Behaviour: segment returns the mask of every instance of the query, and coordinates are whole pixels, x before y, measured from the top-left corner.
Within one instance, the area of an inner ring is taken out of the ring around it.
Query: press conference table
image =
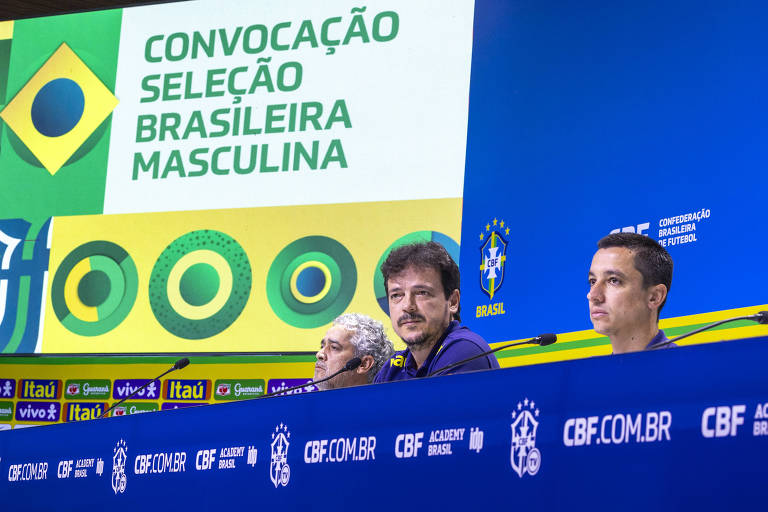
[[[718,510],[749,506],[764,509],[768,457],[768,338],[754,338],[650,352],[604,357],[232,403],[0,432],[0,502],[3,510],[171,510],[250,509],[331,510],[359,508],[366,510],[465,510],[504,507],[525,510]]]

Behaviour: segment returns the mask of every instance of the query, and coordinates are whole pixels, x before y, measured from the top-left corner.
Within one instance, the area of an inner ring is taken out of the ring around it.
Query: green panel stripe
[[[497,353],[497,358],[501,358],[521,356],[527,355],[578,349],[604,345],[610,344],[607,337],[598,337],[559,344],[555,343],[544,347],[534,346],[524,348],[503,350]]]
[[[6,104],[6,97],[8,77],[8,72],[10,63],[11,39],[7,39],[5,40],[0,40],[0,103]]]
[[[533,346],[520,349],[511,349],[503,350],[497,353],[497,358],[501,358],[512,357],[543,353],[586,348],[604,345],[608,345],[609,341],[607,337],[602,336],[600,337],[561,343],[557,343],[543,347]],[[663,329],[668,338],[675,337],[705,326],[713,322],[709,322]],[[747,320],[741,320],[715,327],[712,331],[752,326],[754,322]]]

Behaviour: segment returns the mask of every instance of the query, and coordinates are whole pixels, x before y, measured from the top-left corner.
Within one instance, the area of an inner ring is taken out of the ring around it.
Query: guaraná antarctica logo
[[[513,469],[521,478],[527,473],[533,476],[539,471],[541,463],[541,453],[536,447],[536,438],[539,421],[535,419],[539,414],[539,409],[535,408],[535,403],[526,398],[523,402],[518,402],[517,407],[511,414],[512,419],[511,428],[511,446],[510,461]]]
[[[384,284],[384,280],[380,270],[381,266],[392,250],[398,247],[412,243],[433,241],[442,245],[447,251],[458,266],[460,250],[460,245],[450,237],[442,233],[435,231],[416,231],[403,236],[394,241],[384,252],[379,259],[374,270],[374,278],[373,283],[375,296],[378,304],[385,313],[389,316],[388,300]]]
[[[504,278],[504,270],[506,259],[506,252],[508,243],[502,235],[502,230],[508,237],[510,228],[505,225],[505,221],[494,218],[492,222],[487,223],[483,232],[479,234],[481,259],[480,264],[480,286],[484,293],[492,300],[495,294],[501,286]]]
[[[44,167],[52,176],[63,166],[84,156],[95,144],[105,131],[102,124],[116,107],[118,100],[113,94],[66,43],[62,43],[46,62],[37,71],[0,113],[0,117],[6,122],[18,139],[9,137],[18,155],[30,164]]]
[[[290,325],[300,328],[315,328],[326,324],[344,311],[351,301],[356,289],[357,281],[357,271],[353,257],[345,247],[335,240],[324,236],[309,236],[294,241],[279,252],[268,271],[266,287],[268,300],[272,309],[280,319]]]
[[[249,298],[252,285],[252,275],[250,263],[245,252],[238,242],[222,232],[211,230],[198,230],[186,234],[173,241],[160,255],[152,270],[149,285],[149,297],[151,308],[158,322],[169,332],[183,339],[201,339],[213,336],[223,331],[235,321],[243,310]]]
[[[270,479],[276,488],[279,486],[287,486],[290,479],[290,468],[287,462],[287,455],[290,442],[290,433],[285,425],[283,423],[275,427],[275,431],[272,434],[270,468],[269,466],[270,475]]]
[[[66,256],[57,270],[51,286],[51,301],[54,312],[62,325],[72,332],[84,336],[95,336],[103,334],[113,329],[123,321],[130,311],[135,301],[138,289],[138,276],[134,261],[124,249],[113,243],[106,241],[93,241],[79,246]]]

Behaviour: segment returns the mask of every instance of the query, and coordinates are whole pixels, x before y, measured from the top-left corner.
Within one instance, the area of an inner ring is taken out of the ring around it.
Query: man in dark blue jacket
[[[410,379],[426,376],[452,364],[490,350],[489,346],[480,336],[459,324],[460,316],[459,268],[441,244],[433,242],[402,245],[391,252],[381,267],[388,299],[390,317],[394,331],[404,341],[408,348],[395,354],[381,369],[373,382],[385,382]],[[499,368],[496,357],[492,354],[452,368],[444,373],[456,373],[495,368]]]

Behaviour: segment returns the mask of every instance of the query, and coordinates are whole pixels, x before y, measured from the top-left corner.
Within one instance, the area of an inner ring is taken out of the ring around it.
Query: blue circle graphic
[[[299,292],[306,297],[313,297],[319,294],[323,289],[326,283],[326,279],[324,273],[318,267],[307,267],[301,271],[297,277],[296,286]]]
[[[65,134],[72,130],[79,122],[84,112],[84,93],[78,84],[72,80],[65,78],[59,78],[49,82],[40,89],[34,98],[31,110],[31,119],[36,129],[42,134],[49,137],[57,137]]]

